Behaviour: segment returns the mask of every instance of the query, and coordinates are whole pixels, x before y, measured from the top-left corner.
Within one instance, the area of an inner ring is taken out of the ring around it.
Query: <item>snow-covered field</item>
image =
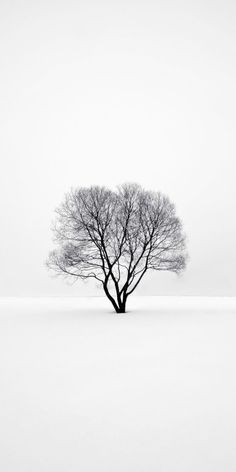
[[[184,298],[132,297],[128,303],[128,314],[118,315],[113,313],[108,301],[102,298],[80,299],[1,299],[0,307],[0,471],[8,472],[236,472],[236,299],[218,298]]]

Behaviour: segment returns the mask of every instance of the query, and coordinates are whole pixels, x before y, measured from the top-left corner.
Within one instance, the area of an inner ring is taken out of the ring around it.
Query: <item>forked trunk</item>
[[[126,297],[123,301],[118,304],[116,311],[118,313],[125,313],[126,311]]]
[[[126,312],[126,308],[124,304],[120,305],[122,306],[117,307],[116,312],[119,313],[125,313]]]
[[[118,313],[125,313],[126,311],[126,305],[127,297],[124,293],[123,300],[122,299],[119,292],[117,290],[117,300],[115,300],[108,290],[107,283],[104,283],[103,286],[105,293],[108,298],[112,304],[117,314]]]

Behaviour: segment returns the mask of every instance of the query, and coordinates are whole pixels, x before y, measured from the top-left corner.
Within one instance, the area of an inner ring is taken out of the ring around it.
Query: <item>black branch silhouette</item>
[[[127,298],[132,294],[148,270],[169,271],[179,273],[184,270],[186,263],[185,235],[182,230],[182,223],[175,213],[175,207],[168,197],[158,192],[147,191],[137,184],[124,184],[115,191],[102,187],[96,186],[74,189],[67,193],[64,201],[56,211],[57,217],[53,225],[53,229],[57,249],[51,252],[46,265],[58,274],[63,274],[68,277],[83,279],[95,278],[101,284],[105,293],[117,313],[125,313]]]

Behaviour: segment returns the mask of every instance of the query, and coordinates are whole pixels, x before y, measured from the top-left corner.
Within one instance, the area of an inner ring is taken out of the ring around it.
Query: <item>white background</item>
[[[235,400],[236,390],[235,363],[236,297],[130,297],[127,315],[116,315],[105,298],[34,298],[0,299],[0,415],[1,419],[0,434],[1,451],[0,470],[6,472],[145,472],[236,472],[236,417]]]
[[[125,181],[136,181],[148,188],[164,191],[176,204],[178,215],[182,218],[187,235],[190,259],[187,271],[180,279],[170,273],[147,276],[139,290],[141,294],[235,295],[235,238],[236,234],[235,205],[236,46],[236,3],[232,1],[106,1],[15,1],[2,0],[0,6],[0,67],[1,175],[0,179],[1,225],[0,239],[1,261],[0,294],[5,295],[40,296],[47,295],[81,295],[98,293],[91,284],[68,285],[62,280],[50,278],[44,266],[48,251],[52,248],[50,225],[54,209],[62,200],[65,192],[72,186],[103,184],[113,187]]]

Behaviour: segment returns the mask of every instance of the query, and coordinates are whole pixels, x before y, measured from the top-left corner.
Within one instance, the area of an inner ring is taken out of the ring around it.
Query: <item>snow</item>
[[[0,470],[4,472],[204,472],[236,472],[236,379],[235,372],[236,350],[236,298],[159,297],[134,297],[128,302],[128,314],[116,315],[105,298],[0,299]]]

